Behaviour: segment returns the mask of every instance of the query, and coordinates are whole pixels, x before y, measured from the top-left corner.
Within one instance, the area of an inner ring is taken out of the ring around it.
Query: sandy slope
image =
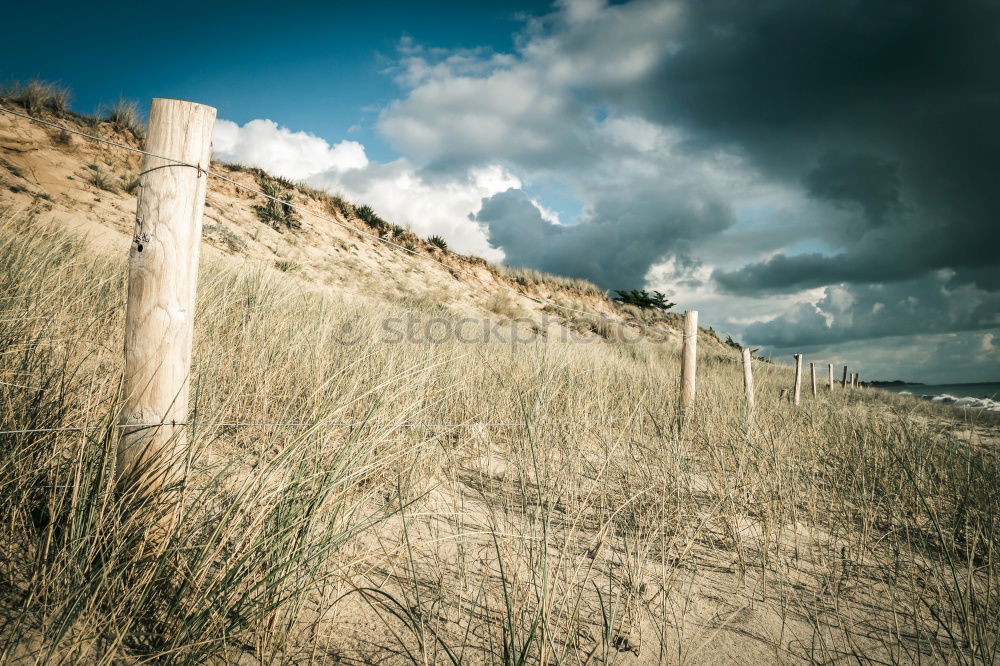
[[[209,185],[204,222],[204,242],[211,252],[230,254],[267,267],[277,267],[306,282],[366,298],[446,307],[449,312],[463,316],[524,319],[522,328],[556,334],[559,321],[567,319],[576,332],[587,330],[586,317],[544,306],[551,302],[624,321],[630,318],[605,298],[552,284],[524,285],[501,277],[483,260],[440,250],[419,239],[411,238],[419,253],[416,257],[372,238],[371,234],[392,240],[392,236],[366,226],[359,218],[331,208],[321,194],[309,188],[294,188],[292,202],[344,226],[309,215],[299,215],[300,228],[278,230],[260,221],[253,207],[266,201],[214,177]],[[140,155],[32,123],[10,115],[0,114],[0,205],[37,211],[40,218],[85,231],[94,244],[126,253],[134,222],[136,188],[130,194],[125,187],[139,171]],[[129,132],[119,131],[105,121],[94,127],[68,117],[48,119],[128,145],[139,146],[140,142]],[[215,162],[212,168],[245,185],[260,190],[256,174]],[[657,325],[663,335],[676,339],[678,332],[670,317]],[[94,185],[95,173],[108,183],[104,188]],[[717,338],[705,335],[705,344],[720,345]]]

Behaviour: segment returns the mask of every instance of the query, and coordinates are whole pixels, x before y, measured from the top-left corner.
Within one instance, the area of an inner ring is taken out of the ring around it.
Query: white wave
[[[932,401],[957,407],[990,411],[1000,412],[1000,402],[986,398],[958,397],[948,394],[942,394],[940,395],[924,395],[923,398]]]

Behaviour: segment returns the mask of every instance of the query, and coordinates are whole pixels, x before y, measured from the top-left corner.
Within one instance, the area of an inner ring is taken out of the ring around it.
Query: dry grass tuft
[[[584,295],[601,298],[605,298],[606,294],[596,285],[586,280],[555,275],[529,268],[520,268],[510,267],[498,264],[490,264],[496,274],[503,278],[524,286],[543,286],[547,285]]]
[[[30,81],[26,84],[16,83],[0,90],[0,98],[18,105],[31,115],[38,115],[44,112],[49,112],[58,116],[63,116],[69,112],[69,104],[70,94],[68,89],[56,84],[35,79]]]
[[[509,295],[501,292],[497,292],[492,294],[488,297],[485,305],[487,310],[504,318],[511,319],[516,319],[521,317],[525,314]]]
[[[138,139],[143,139],[145,132],[145,127],[141,119],[139,108],[137,103],[123,98],[114,103],[105,114],[105,120],[109,122],[118,130],[128,132]]]
[[[107,171],[98,165],[93,164],[89,166],[90,172],[87,177],[87,181],[93,186],[99,189],[113,193],[119,191],[113,177]]]

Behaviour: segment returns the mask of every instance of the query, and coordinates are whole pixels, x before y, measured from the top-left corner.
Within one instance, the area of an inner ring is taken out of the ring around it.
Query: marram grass
[[[785,365],[756,364],[757,410],[746,414],[737,356],[703,343],[696,408],[676,427],[678,349],[672,344],[571,343],[542,339],[530,344],[385,339],[405,311],[387,304],[351,302],[268,268],[207,259],[200,270],[187,484],[167,491],[180,515],[160,542],[148,540],[151,515],[115,494],[112,475],[122,351],[125,258],[98,255],[72,235],[8,213],[0,223],[0,430],[79,427],[84,430],[0,435],[0,661],[15,663],[330,663],[341,662],[531,664],[850,661],[990,663],[998,658],[997,512],[1000,496],[996,440],[958,436],[969,427],[919,401],[868,391],[805,394],[798,410],[777,397],[792,379]],[[431,323],[443,310],[429,307],[414,315]],[[292,426],[223,426],[219,423],[296,423]],[[432,424],[517,424],[487,427]]]

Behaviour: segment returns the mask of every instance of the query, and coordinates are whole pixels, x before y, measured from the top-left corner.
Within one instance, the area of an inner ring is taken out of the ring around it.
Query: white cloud
[[[470,219],[480,209],[483,198],[511,188],[521,188],[521,182],[507,170],[495,165],[472,169],[459,176],[429,179],[406,158],[383,164],[372,163],[365,168],[347,172],[332,171],[316,174],[308,179],[311,184],[344,193],[349,199],[371,205],[380,215],[393,222],[409,228],[422,237],[438,233],[447,239],[451,247],[460,252],[475,254],[491,260],[502,260],[503,252],[491,247],[481,226]]]
[[[271,173],[344,194],[348,199],[372,205],[383,217],[425,236],[441,234],[455,250],[495,260],[503,259],[503,252],[491,247],[482,228],[469,218],[480,209],[482,199],[511,188],[521,188],[521,181],[507,169],[498,165],[488,165],[469,169],[455,176],[428,178],[408,159],[402,158],[385,164],[368,161],[362,144],[352,141],[342,141],[333,145],[321,138],[302,131],[293,131],[267,119],[256,119],[242,126],[227,120],[217,120],[213,141],[215,158],[261,167]]]
[[[258,166],[272,173],[294,180],[301,180],[322,171],[342,171],[364,168],[368,163],[364,147],[358,142],[345,140],[333,145],[321,138],[306,132],[294,131],[280,126],[272,120],[260,119],[253,120],[242,126],[227,120],[221,119],[216,122],[213,138],[213,151],[216,159]]]

